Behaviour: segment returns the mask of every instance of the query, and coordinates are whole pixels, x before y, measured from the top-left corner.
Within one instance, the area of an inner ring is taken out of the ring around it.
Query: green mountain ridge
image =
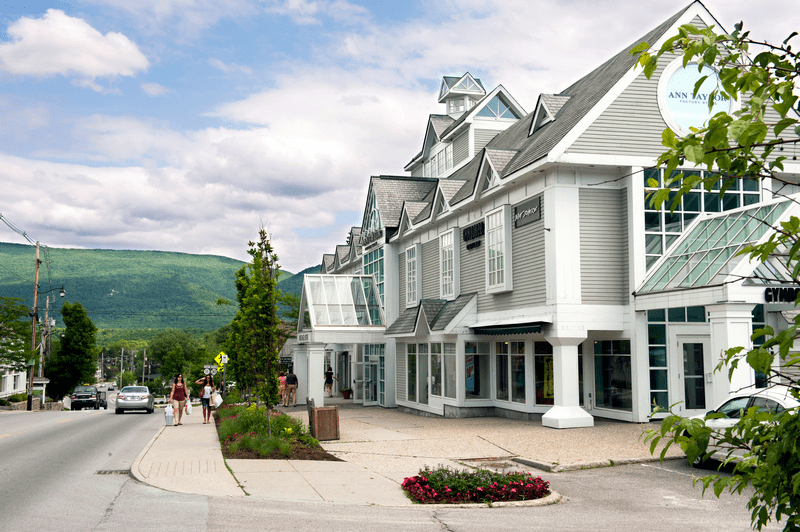
[[[55,289],[50,295],[52,317],[60,318],[59,311],[63,303],[58,295],[58,288],[64,286],[67,300],[80,302],[86,309],[93,322],[99,329],[161,329],[170,327],[179,329],[214,330],[231,322],[237,307],[215,304],[219,298],[236,303],[234,273],[246,263],[235,259],[212,255],[197,255],[174,252],[48,248],[46,253],[40,253],[40,291]],[[22,298],[27,306],[32,307],[35,247],[27,245],[0,243],[0,296]],[[300,294],[303,278],[281,270],[279,288],[284,291]],[[46,294],[40,294],[39,305],[42,319]],[[306,270],[318,271],[319,265]]]

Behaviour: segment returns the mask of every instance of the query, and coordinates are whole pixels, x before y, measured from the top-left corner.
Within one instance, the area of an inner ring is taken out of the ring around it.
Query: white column
[[[585,332],[583,337],[546,337],[547,341],[553,346],[554,370],[554,406],[543,415],[542,420],[543,426],[554,428],[566,428],[589,427],[593,426],[593,417],[579,405],[578,345],[584,341],[586,337]]]
[[[305,370],[306,374],[305,379],[301,380],[298,390],[302,389],[305,382],[304,394],[298,394],[298,404],[302,403],[306,405],[306,398],[313,398],[316,407],[320,407],[324,406],[325,391],[324,390],[324,372],[326,368],[324,366],[324,344],[308,344],[307,364]],[[300,374],[296,373],[300,379]]]
[[[752,347],[751,339],[752,329],[752,310],[755,304],[749,303],[723,303],[704,307],[709,313],[711,336],[711,351],[713,367],[707,369],[706,373],[714,372],[716,365],[727,349],[740,346],[745,348],[743,354]],[[755,385],[755,374],[753,369],[742,359],[728,382],[728,370],[727,366],[723,371],[713,373],[713,386],[714,404],[721,402],[730,392]]]

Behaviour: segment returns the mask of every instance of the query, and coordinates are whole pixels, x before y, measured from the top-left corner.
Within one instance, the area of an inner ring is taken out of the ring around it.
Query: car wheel
[[[77,409],[75,405],[71,405],[71,407],[70,407],[72,411],[76,411]]]
[[[96,404],[94,407],[95,410],[99,410],[100,406],[99,408],[99,404]]]
[[[122,414],[122,409],[118,408],[115,409],[115,414]]]

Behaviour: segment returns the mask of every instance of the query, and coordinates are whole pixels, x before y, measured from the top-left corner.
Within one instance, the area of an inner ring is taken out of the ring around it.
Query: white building
[[[663,184],[664,176],[655,167],[665,127],[680,135],[710,117],[703,91],[692,97],[698,69],[683,69],[679,58],[665,58],[649,81],[628,51],[645,40],[656,49],[684,23],[721,26],[700,2],[694,2],[559,94],[540,94],[533,112],[526,112],[501,85],[488,92],[471,74],[443,78],[439,98],[448,114],[430,116],[424,130],[422,150],[404,168],[411,176],[372,176],[361,227],[352,229],[347,242],[323,257],[322,274],[372,275],[383,305],[382,325],[347,316],[345,306],[361,317],[355,292],[325,291],[325,275],[307,281],[301,311],[309,310],[309,320],[301,324],[296,364],[307,378],[309,395],[322,403],[322,373],[328,365],[354,389],[356,401],[446,417],[495,416],[534,419],[555,428],[592,426],[594,416],[638,422],[648,420],[654,402],[664,407],[677,402],[683,414],[703,413],[732,389],[726,373],[713,371],[724,348],[750,344],[750,331],[764,323],[786,328],[782,312],[791,307],[775,288],[740,276],[753,274],[755,265],[734,256],[738,246],[764,238],[766,233],[747,224],[748,214],[768,215],[774,224],[795,212],[797,206],[760,204],[773,201],[772,182],[736,180],[724,194],[699,190],[687,193],[676,210],[650,208],[645,200],[651,178]],[[800,165],[792,158],[785,163],[785,179],[800,182]],[[757,382],[744,367],[733,377],[736,388]],[[712,112],[731,109],[731,101],[719,101]]]

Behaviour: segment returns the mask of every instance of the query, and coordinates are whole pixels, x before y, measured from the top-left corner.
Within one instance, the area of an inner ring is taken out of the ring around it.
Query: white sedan
[[[704,415],[693,416],[693,418],[702,419],[711,414],[724,414],[724,417],[705,420],[705,425],[713,430],[709,443],[708,450],[713,452],[712,458],[723,461],[727,456],[729,448],[717,446],[718,439],[715,434],[720,434],[737,423],[744,412],[753,407],[758,407],[760,412],[769,412],[776,414],[783,411],[800,407],[800,403],[792,396],[788,387],[782,386],[772,386],[768,388],[756,389],[748,389],[733,393],[717,408],[708,412]],[[731,455],[740,459],[744,456],[745,450],[736,448]],[[699,465],[703,460],[699,458],[694,465]]]

